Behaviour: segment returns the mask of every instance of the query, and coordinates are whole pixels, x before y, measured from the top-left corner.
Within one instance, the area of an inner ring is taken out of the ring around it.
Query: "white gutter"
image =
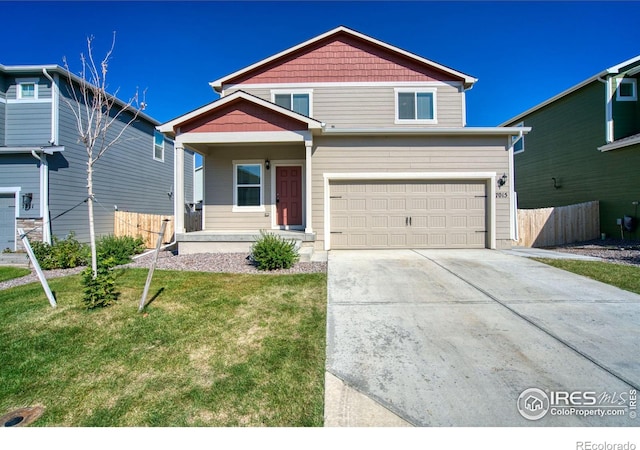
[[[597,148],[599,151],[604,152],[626,147],[640,143],[640,135],[635,135],[637,136],[633,136],[626,138],[624,138],[602,146]]]
[[[457,128],[361,128],[325,128],[321,133],[328,135],[423,135],[477,135],[512,136],[516,135],[521,136],[531,131],[532,127],[461,127]]]
[[[35,151],[45,153],[43,154],[51,155],[57,152],[64,152],[64,146],[30,146],[28,147],[0,147],[0,154],[28,153]]]

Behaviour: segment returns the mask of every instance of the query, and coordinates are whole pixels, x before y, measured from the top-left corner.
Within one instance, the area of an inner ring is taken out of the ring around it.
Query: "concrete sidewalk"
[[[524,257],[533,258],[565,259],[595,261],[602,261],[602,259],[600,258],[589,256],[543,249],[526,247],[514,247],[508,250],[500,250],[500,252],[505,254]]]
[[[526,420],[516,410],[517,399],[524,390],[534,387],[545,390],[594,390],[598,392],[628,392],[631,386],[640,387],[640,361],[637,354],[640,343],[637,325],[640,321],[640,296],[524,258],[492,250],[390,250],[384,251],[332,251],[329,255],[327,346],[325,426],[639,426],[640,422],[624,417],[547,416],[537,421]]]

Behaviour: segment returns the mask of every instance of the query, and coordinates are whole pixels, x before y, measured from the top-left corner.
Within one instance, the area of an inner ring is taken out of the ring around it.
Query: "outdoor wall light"
[[[265,160],[265,164],[266,170],[269,170],[270,168],[270,162],[267,158],[267,160]]]
[[[22,195],[22,206],[24,210],[30,210],[32,207],[33,194],[31,193],[26,193]]]
[[[553,185],[555,189],[559,189],[561,187],[558,180],[554,177],[552,177],[553,183]]]
[[[506,183],[507,179],[507,176],[505,172],[497,181],[498,186],[499,188],[503,187]]]

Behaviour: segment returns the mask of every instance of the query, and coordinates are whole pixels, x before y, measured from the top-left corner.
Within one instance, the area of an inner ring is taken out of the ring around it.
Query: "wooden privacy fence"
[[[188,209],[185,213],[184,225],[187,232],[198,231],[202,230],[202,210],[190,211]]]
[[[145,246],[150,249],[156,246],[158,234],[161,229],[162,221],[169,218],[163,239],[163,243],[169,243],[173,241],[174,233],[174,219],[173,215],[159,215],[120,211],[115,211],[114,230],[114,235],[118,237],[121,236],[141,237],[144,241]]]
[[[528,247],[545,247],[600,238],[599,207],[599,201],[589,202],[566,206],[537,209],[517,209],[518,237],[517,245]]]

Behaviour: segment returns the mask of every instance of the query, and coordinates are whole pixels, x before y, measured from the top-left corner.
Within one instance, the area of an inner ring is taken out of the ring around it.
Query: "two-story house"
[[[65,99],[74,101],[69,88],[71,83],[78,83],[79,79],[57,65],[28,66],[0,66],[0,251],[7,249],[12,251],[21,249],[22,242],[16,236],[16,229],[21,228],[28,232],[35,229],[30,238],[51,242],[51,236],[63,238],[73,231],[81,242],[89,239],[87,205],[82,203],[87,197],[87,157],[85,147],[79,142],[75,117]],[[118,144],[110,149],[95,165],[94,184],[95,200],[95,230],[98,235],[112,234],[114,230],[114,210],[171,215],[174,210],[174,143],[156,130],[157,121],[141,112],[136,121],[126,130]],[[193,152],[181,150],[181,158],[187,162],[181,180],[189,193],[193,188]],[[127,112],[112,126],[113,136],[123,128],[131,116]],[[115,108],[123,108],[126,104],[116,99]]]
[[[640,55],[604,70],[507,121],[503,125],[509,127],[520,125],[531,127],[532,131],[515,146],[515,183],[519,208],[528,209],[567,205],[599,200],[600,231],[613,238],[639,238],[637,227],[625,228],[625,216],[638,219],[640,195],[640,105],[638,99],[638,85],[640,70]]]
[[[465,127],[465,95],[477,79],[342,26],[209,83],[222,98],[159,126],[160,130],[175,141],[178,153],[185,144],[204,156],[203,232],[185,233],[177,212],[176,234],[180,253],[245,250],[260,230],[278,230],[318,249],[405,248],[509,248],[514,234],[514,211],[511,193],[512,167],[511,146],[514,136],[528,132],[528,128]],[[183,162],[178,155],[176,173],[182,173]],[[177,206],[182,205],[184,192],[177,192]]]

